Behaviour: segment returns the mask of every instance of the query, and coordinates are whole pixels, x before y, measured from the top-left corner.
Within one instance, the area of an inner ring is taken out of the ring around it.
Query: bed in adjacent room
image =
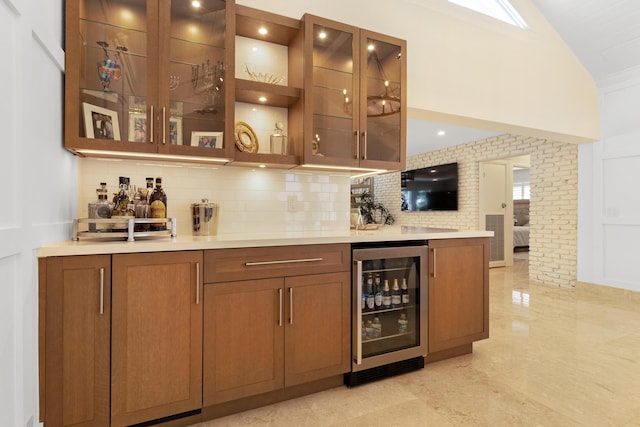
[[[529,247],[529,226],[513,226],[513,245],[514,249],[519,248]]]

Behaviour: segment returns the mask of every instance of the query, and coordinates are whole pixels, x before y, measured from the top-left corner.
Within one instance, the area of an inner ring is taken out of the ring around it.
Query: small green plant
[[[366,191],[360,194],[359,200],[361,205],[360,209],[364,224],[379,224],[390,225],[396,221],[393,216],[386,207],[380,203],[376,203],[370,194],[370,193]]]

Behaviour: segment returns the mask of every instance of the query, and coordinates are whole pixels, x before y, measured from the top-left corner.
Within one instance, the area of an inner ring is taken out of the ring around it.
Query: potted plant
[[[360,211],[364,224],[378,224],[389,225],[393,224],[395,220],[393,216],[385,206],[380,203],[376,203],[368,191],[364,191],[359,197]]]

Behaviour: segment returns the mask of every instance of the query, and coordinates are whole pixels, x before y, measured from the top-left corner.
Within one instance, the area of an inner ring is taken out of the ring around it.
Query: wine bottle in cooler
[[[382,306],[383,309],[387,309],[391,308],[392,304],[392,298],[390,289],[389,284],[387,279],[384,280],[383,294],[383,298],[382,296],[383,301]]]
[[[403,278],[402,280],[401,291],[401,295],[402,303],[405,307],[406,306],[410,304],[410,297],[408,288],[406,278]]]
[[[383,290],[380,279],[381,280],[379,275],[376,275],[374,283],[374,287],[375,295],[374,299],[375,307],[376,310],[379,310],[383,308]]]
[[[370,273],[367,278],[366,287],[366,296],[365,305],[363,308],[364,311],[375,311],[375,292],[373,280],[373,277]]]
[[[401,293],[397,278],[395,278],[393,284],[393,286],[391,292],[391,304],[392,308],[396,308],[401,306]]]

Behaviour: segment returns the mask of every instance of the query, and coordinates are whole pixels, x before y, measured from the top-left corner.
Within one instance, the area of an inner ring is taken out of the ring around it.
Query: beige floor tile
[[[627,292],[581,284],[576,289],[565,289],[529,281],[526,258],[516,260],[513,267],[491,269],[490,274],[490,338],[474,344],[473,354],[432,364],[419,371],[349,389],[343,387],[204,423],[200,427],[229,426],[549,426],[640,426],[640,297]]]

